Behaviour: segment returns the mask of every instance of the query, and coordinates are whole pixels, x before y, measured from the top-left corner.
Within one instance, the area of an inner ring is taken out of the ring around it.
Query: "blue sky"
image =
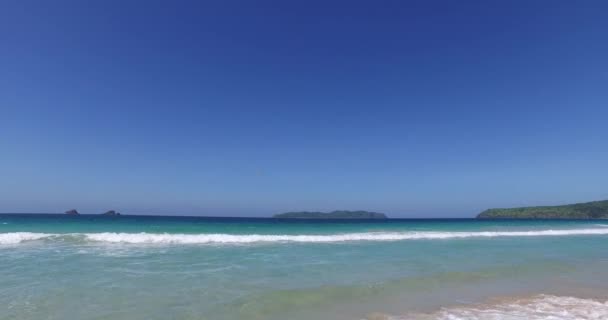
[[[0,212],[60,212],[74,207],[87,214],[112,209],[135,214],[171,214],[265,216],[288,210],[364,209],[385,212],[395,217],[469,217],[488,207],[570,203],[608,198],[608,3],[602,1],[66,1],[2,1],[0,9]]]

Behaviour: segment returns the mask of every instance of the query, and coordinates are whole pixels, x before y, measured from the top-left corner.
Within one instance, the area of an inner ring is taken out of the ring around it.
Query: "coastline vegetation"
[[[482,219],[498,219],[505,218],[528,219],[608,219],[608,199],[601,201],[597,201],[555,206],[539,206],[529,207],[507,208],[498,208],[485,210],[476,217]]]

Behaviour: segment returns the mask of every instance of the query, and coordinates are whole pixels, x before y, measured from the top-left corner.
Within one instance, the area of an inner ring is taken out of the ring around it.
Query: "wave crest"
[[[44,233],[20,232],[4,233],[0,234],[0,244],[15,244],[28,241],[39,240],[50,240],[56,238],[65,238],[82,239],[86,241],[112,243],[145,244],[237,244],[260,243],[285,243],[289,242],[302,243],[333,243],[359,241],[389,241],[475,238],[516,237],[567,236],[596,235],[608,235],[608,228],[597,228],[593,229],[542,230],[526,231],[493,231],[459,232],[418,231],[400,232],[379,232],[309,235],[275,235],[253,234],[190,234],[148,233],[115,233],[111,232],[95,233],[50,234]]]
[[[23,232],[12,232],[10,233],[4,233],[0,234],[0,244],[17,244],[26,241],[41,240],[39,239],[47,238],[53,236],[52,234],[41,233]]]
[[[398,317],[385,316],[384,319],[399,320],[492,320],[568,320],[574,319],[593,320],[608,319],[608,301],[601,301],[571,297],[564,297],[548,295],[540,295],[530,298],[483,305],[446,308],[434,313],[428,314],[415,314]],[[368,319],[378,319],[376,318],[368,317]]]

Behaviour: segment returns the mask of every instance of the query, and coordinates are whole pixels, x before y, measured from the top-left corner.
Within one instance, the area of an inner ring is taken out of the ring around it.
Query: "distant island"
[[[543,206],[527,207],[496,209],[489,209],[482,212],[476,217],[480,219],[499,219],[510,218],[533,219],[608,219],[608,199],[601,201],[597,201],[555,206]]]
[[[119,216],[122,214],[114,210],[110,210],[106,212],[101,214],[101,215],[108,216]],[[65,214],[70,215],[80,215],[80,213],[75,209],[71,209],[67,211],[65,211]]]
[[[343,211],[321,212],[309,212],[305,211],[297,212],[290,212],[278,214],[274,215],[273,218],[290,219],[385,219],[389,218],[384,214],[382,213],[363,211]]]

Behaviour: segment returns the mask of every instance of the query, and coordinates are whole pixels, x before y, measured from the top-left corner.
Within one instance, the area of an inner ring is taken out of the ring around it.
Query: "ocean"
[[[542,220],[480,220],[470,219],[339,221],[278,220],[274,219],[120,216],[14,215],[4,214],[0,219],[0,319],[30,320],[73,319],[125,319],[269,320],[450,319],[608,319],[608,224],[602,221]]]

